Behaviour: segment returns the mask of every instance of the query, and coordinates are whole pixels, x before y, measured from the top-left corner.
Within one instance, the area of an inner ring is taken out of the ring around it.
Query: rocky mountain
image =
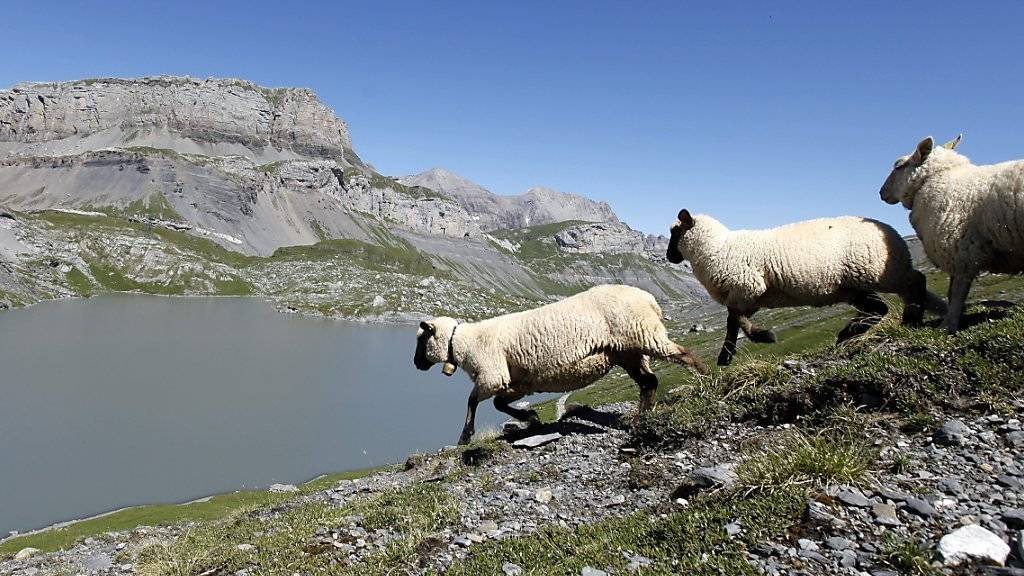
[[[287,88],[262,88],[248,81],[232,79],[197,79],[185,77],[155,77],[129,80],[111,78],[52,83],[23,83],[0,93],[0,151],[16,151],[18,155],[53,156],[124,145],[144,146],[212,156],[240,155],[261,162],[287,159],[330,158],[344,160],[353,147],[347,125],[319,100],[311,90]]]
[[[620,223],[607,204],[538,187],[520,196],[501,197],[443,170],[397,179],[379,174],[356,155],[346,124],[306,89],[264,88],[242,80],[153,77],[22,84],[0,93],[0,203],[9,215],[0,231],[0,303],[11,306],[48,298],[113,290],[192,294],[249,292],[275,298],[282,306],[334,315],[362,317],[449,312],[475,316],[515,309],[603,282],[631,282],[649,289],[662,298],[689,303],[705,295],[687,271],[666,265],[656,242]],[[539,261],[500,233],[519,228],[547,257]],[[445,293],[471,295],[446,303]]]
[[[522,194],[514,196],[504,196],[496,194],[473,182],[442,168],[435,168],[422,173],[400,178],[398,182],[411,186],[420,186],[434,190],[456,201],[470,214],[484,231],[503,229],[520,228],[573,220],[617,223],[618,219],[607,203],[594,201],[578,195],[565,193],[542,187],[535,187]]]

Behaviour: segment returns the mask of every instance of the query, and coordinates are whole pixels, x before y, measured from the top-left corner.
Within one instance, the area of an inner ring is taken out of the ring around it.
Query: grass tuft
[[[932,563],[935,558],[935,552],[928,544],[916,539],[900,539],[892,535],[892,533],[887,533],[883,544],[882,557],[894,568],[904,575],[909,576],[932,576],[942,573]]]
[[[795,486],[826,485],[839,483],[846,484],[860,484],[868,479],[870,470],[876,456],[875,452],[864,444],[862,439],[841,435],[825,434],[810,436],[796,431],[766,449],[763,455],[746,460],[739,466],[738,475],[748,492],[785,489]]]

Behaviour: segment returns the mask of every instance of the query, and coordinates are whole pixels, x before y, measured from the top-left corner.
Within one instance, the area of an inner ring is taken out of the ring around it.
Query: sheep
[[[799,306],[823,306],[846,302],[855,307],[859,313],[838,333],[837,341],[842,342],[867,330],[889,311],[877,292],[898,293],[906,303],[903,320],[907,324],[921,323],[925,307],[941,314],[946,310],[941,299],[927,291],[925,276],[913,268],[910,252],[904,240],[892,227],[874,220],[850,216],[806,221],[771,229],[731,231],[708,215],[693,216],[684,208],[672,226],[666,257],[672,264],[690,260],[694,274],[713,298],[728,309],[726,337],[717,361],[719,367],[730,364],[736,349],[736,341],[740,328],[753,343],[769,343],[777,341],[773,332],[754,325],[749,318],[760,309]]]
[[[461,366],[475,383],[468,400],[467,415],[459,443],[466,444],[474,433],[476,407],[479,402],[493,397],[496,409],[517,419],[533,424],[540,421],[535,411],[513,408],[510,404],[533,392],[566,392],[583,388],[604,376],[615,366],[621,366],[640,388],[639,414],[645,412],[653,406],[658,380],[650,366],[650,358],[666,359],[704,372],[703,363],[683,347],[670,340],[662,320],[662,311],[652,295],[638,288],[622,285],[602,285],[538,308],[479,321],[460,323],[451,317],[439,317],[419,323],[414,364],[420,370],[429,370],[434,364],[443,363],[443,374],[450,376]]]
[[[950,335],[958,330],[968,293],[975,278],[983,271],[1012,274],[1024,272],[1024,159],[991,165],[975,165],[967,158],[954,150],[959,137],[943,147],[936,148],[931,136],[921,140],[912,154],[898,158],[879,192],[881,199],[888,204],[902,203],[910,212],[909,218],[929,258],[950,276],[949,307],[942,325]]]

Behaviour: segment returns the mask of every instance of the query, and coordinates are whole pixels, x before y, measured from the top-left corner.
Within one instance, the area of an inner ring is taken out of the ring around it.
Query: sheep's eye
[[[907,161],[902,159],[895,161],[894,168],[894,170],[898,170],[903,168],[907,165]]]

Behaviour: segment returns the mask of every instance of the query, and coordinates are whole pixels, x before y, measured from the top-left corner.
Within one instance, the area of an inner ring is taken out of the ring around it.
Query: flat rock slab
[[[866,497],[859,493],[851,491],[842,491],[837,494],[836,498],[845,505],[857,507],[867,507],[871,505],[871,503]]]
[[[728,488],[734,485],[738,480],[738,476],[734,471],[732,465],[720,465],[718,466],[697,468],[690,473],[689,477],[695,485],[705,488],[716,488],[721,487]]]
[[[974,433],[963,421],[956,419],[945,422],[933,435],[934,442],[938,444],[948,446],[956,446],[966,444],[966,437]]]
[[[872,505],[872,511],[875,517],[876,523],[886,526],[897,526],[901,524],[894,506],[882,503],[876,503]]]
[[[555,431],[554,433],[531,436],[517,440],[512,443],[512,447],[530,449],[535,448],[554,442],[562,438],[562,434]]]
[[[970,524],[942,537],[938,546],[938,551],[943,557],[945,565],[956,566],[970,559],[977,559],[1003,565],[1010,552],[1010,548],[999,536],[976,524]]]
[[[905,502],[905,507],[907,511],[922,517],[929,517],[935,514],[936,512],[935,508],[928,502],[926,500],[913,497],[908,497]]]
[[[1013,529],[1024,529],[1024,509],[1012,509],[1003,512],[1001,515],[1001,520],[1009,527]]]

